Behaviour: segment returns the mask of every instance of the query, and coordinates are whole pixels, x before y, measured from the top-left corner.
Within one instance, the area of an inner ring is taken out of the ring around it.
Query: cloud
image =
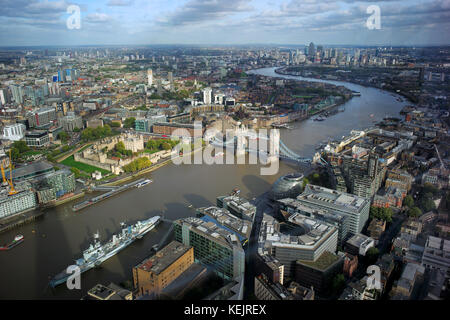
[[[107,6],[122,6],[120,7],[131,6],[134,2],[134,0],[109,0],[107,4]]]
[[[0,12],[0,16],[11,17],[29,17],[40,18],[44,19],[48,17],[53,17],[58,16],[65,11],[70,4],[64,0],[58,1],[54,1],[22,0],[2,0],[1,8]]]
[[[103,13],[96,12],[96,13],[89,14],[85,17],[85,21],[89,23],[100,23],[109,22],[113,20],[112,17],[107,14]]]
[[[159,19],[160,24],[168,26],[179,26],[217,20],[236,13],[249,11],[253,9],[248,5],[250,0],[189,0],[186,4],[169,14],[164,18]]]
[[[307,43],[311,41],[325,43],[355,43],[377,34],[394,43],[404,43],[406,38],[424,43],[430,35],[433,40],[440,38],[442,43],[446,44],[450,43],[450,0],[360,0],[356,1],[346,0],[181,0],[174,1],[160,0],[107,0],[91,5],[90,0],[1,0],[0,31],[3,35],[2,44],[32,42],[47,41],[41,44],[50,44],[47,39],[56,39],[75,36],[90,44],[116,43],[122,44],[135,42],[139,44],[158,41],[176,43],[189,41],[201,43],[215,43],[223,41],[239,43],[259,41],[267,43]],[[80,31],[69,31],[64,26],[68,14],[66,10],[69,5],[78,2],[82,10]],[[365,25],[367,19],[370,15],[365,11],[369,5],[378,5],[381,9],[381,30],[368,30]]]

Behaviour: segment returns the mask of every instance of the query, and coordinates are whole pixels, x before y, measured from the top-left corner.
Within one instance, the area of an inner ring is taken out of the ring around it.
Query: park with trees
[[[87,128],[82,131],[81,136],[81,141],[86,142],[104,138],[107,137],[112,136],[117,133],[113,131],[109,125],[103,125],[105,126],[94,128]]]

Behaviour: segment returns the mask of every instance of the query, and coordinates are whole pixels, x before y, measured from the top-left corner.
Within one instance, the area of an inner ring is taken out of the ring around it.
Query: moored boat
[[[75,265],[79,268],[81,274],[82,273],[95,267],[99,267],[102,263],[112,257],[138,239],[142,238],[145,234],[151,230],[160,222],[161,218],[160,216],[156,216],[143,221],[139,221],[132,226],[126,226],[122,223],[122,230],[119,234],[114,234],[110,240],[103,245],[98,241],[99,235],[98,233],[94,235],[94,242],[87,249],[83,251],[83,257],[75,261]],[[67,269],[59,273],[50,280],[50,286],[55,287],[67,281],[71,273],[67,273]]]
[[[13,241],[12,241],[8,244],[0,247],[1,252],[2,251],[6,251],[11,249],[18,245],[24,241],[24,236],[22,235],[16,235]]]
[[[137,184],[136,185],[137,188],[140,188],[148,184],[153,182],[153,181],[149,179],[145,179],[145,180]]]

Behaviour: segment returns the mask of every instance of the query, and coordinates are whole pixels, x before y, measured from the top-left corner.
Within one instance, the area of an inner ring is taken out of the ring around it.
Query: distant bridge
[[[247,138],[248,140],[240,143],[245,143],[245,146],[241,146],[241,151],[243,148],[247,152],[262,154],[263,153],[270,157],[270,156],[274,156],[280,159],[285,160],[293,161],[297,163],[304,164],[319,163],[325,165],[329,165],[321,156],[317,152],[313,159],[301,156],[295,152],[285,145],[283,141],[279,138],[279,146],[275,146],[272,150],[273,152],[272,154],[267,150],[272,147],[268,146],[264,149],[259,148],[251,150],[249,140],[269,140],[268,136],[258,136],[247,134],[249,132],[241,131],[239,136]],[[221,148],[235,148],[232,150],[238,150],[238,140],[239,142],[238,136],[234,136],[234,137],[225,141],[221,141],[220,137],[215,136],[209,141],[213,146]]]

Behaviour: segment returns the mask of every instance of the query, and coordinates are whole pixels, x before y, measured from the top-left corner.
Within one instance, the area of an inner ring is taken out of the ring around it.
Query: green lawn
[[[151,150],[149,149],[145,149],[141,152],[149,154],[153,154],[162,150],[157,149]]]
[[[92,173],[96,171],[100,171],[103,175],[110,173],[110,171],[93,166],[79,162],[78,162],[74,160],[74,156],[73,155],[60,162],[63,164],[67,166],[74,167],[78,169],[87,173]]]

